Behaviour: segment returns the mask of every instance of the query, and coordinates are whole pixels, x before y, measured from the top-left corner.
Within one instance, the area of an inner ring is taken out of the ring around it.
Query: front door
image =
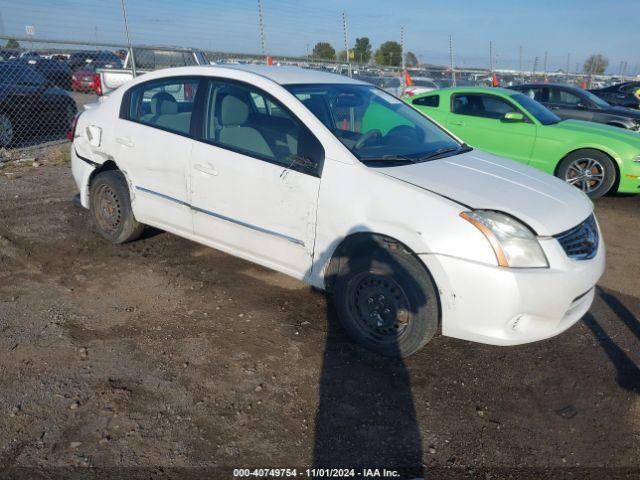
[[[522,113],[517,107],[505,99],[491,94],[468,93],[457,93],[452,96],[451,114],[447,122],[447,127],[464,141],[474,147],[494,154],[525,163],[529,163],[536,136],[536,127],[525,115],[525,121],[514,122],[503,119],[506,113]]]
[[[561,118],[565,119],[567,118],[588,121],[592,121],[594,117],[594,113],[588,101],[581,98],[577,95],[565,89],[557,87],[549,87],[549,98],[546,106]]]
[[[195,78],[172,77],[144,83],[133,88],[125,95],[123,111],[114,128],[115,150],[113,154],[117,163],[126,174],[131,183],[134,199],[132,206],[134,214],[139,221],[180,233],[192,234],[192,216],[189,206],[190,198],[188,184],[189,159],[193,143],[190,135],[195,96],[199,81]]]
[[[236,82],[212,80],[208,85],[202,110],[203,124],[192,151],[190,168],[195,235],[201,240],[223,250],[299,278],[308,274],[311,268],[315,231],[316,211],[323,155],[322,146],[306,127],[276,99],[255,87]]]

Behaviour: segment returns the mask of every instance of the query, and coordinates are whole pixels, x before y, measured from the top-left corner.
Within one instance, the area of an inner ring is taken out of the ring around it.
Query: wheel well
[[[324,274],[325,284],[325,290],[331,293],[337,276],[345,262],[358,251],[366,251],[376,248],[384,248],[392,250],[401,250],[417,258],[414,252],[401,242],[391,237],[381,234],[370,232],[358,232],[349,235],[343,239],[333,253]]]
[[[115,170],[120,170],[114,160],[108,160],[105,162],[97,168],[92,172],[89,178],[88,186],[90,187],[92,182],[96,175],[102,172],[106,171]]]
[[[579,148],[567,153],[556,165],[554,171],[554,175],[558,176],[559,167],[563,160],[567,158],[571,154],[584,150],[594,150],[607,156],[612,162],[614,166],[615,172],[616,177],[614,183],[611,188],[610,192],[616,191],[618,187],[620,178],[620,172],[618,164],[615,159],[611,157],[608,153],[596,148]]]

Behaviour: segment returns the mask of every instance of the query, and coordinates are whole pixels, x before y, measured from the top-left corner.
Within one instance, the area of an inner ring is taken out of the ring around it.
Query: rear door
[[[494,95],[482,93],[456,93],[451,96],[451,113],[448,118],[447,127],[469,145],[488,152],[525,163],[529,162],[536,135],[536,127],[524,112],[504,98]],[[525,114],[525,122],[505,121],[504,115],[511,112]]]
[[[190,169],[195,233],[201,240],[213,246],[302,279],[311,269],[315,229],[317,200],[324,152],[320,143],[304,124],[295,117],[284,105],[268,94],[253,86],[221,79],[209,81],[203,103],[201,128],[192,152]]]
[[[191,120],[200,79],[193,77],[169,77],[164,79],[154,80],[133,87],[124,96],[121,114],[114,129],[115,137],[115,149],[113,155],[130,180],[135,199],[133,206],[135,216],[142,222],[184,234],[193,234],[188,183],[189,158],[193,144],[191,136]]]

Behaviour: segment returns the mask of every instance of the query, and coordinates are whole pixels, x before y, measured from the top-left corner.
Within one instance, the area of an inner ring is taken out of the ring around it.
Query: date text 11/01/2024
[[[300,470],[293,468],[258,468],[256,469],[234,469],[233,474],[234,478],[252,477],[257,478],[299,477],[312,478],[394,478],[400,477],[400,472],[393,470],[375,468],[353,469],[327,468],[309,468]]]

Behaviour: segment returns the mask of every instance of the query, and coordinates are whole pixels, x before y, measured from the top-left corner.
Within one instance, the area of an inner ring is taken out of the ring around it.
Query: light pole
[[[125,0],[121,0],[122,9],[127,43],[129,50],[129,54],[131,61],[132,74],[134,78],[137,76],[137,72],[134,52],[131,43],[128,25],[127,14],[126,9]]]

